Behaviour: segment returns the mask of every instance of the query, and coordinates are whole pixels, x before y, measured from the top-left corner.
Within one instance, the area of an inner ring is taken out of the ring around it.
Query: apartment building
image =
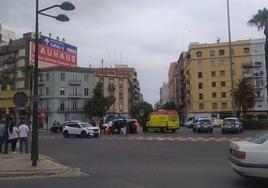
[[[176,66],[177,62],[172,62],[169,67],[168,80],[168,88],[169,86],[168,93],[169,91],[168,97],[169,101],[175,102],[175,104],[177,100],[176,97],[176,84],[177,86],[176,80],[177,82],[176,77]]]
[[[230,115],[232,110],[231,99],[230,63],[229,62],[229,48],[228,43],[219,43],[209,44],[190,43],[188,53],[182,60],[183,74],[181,83],[183,88],[182,96],[184,109],[186,114],[193,113],[211,113],[212,116],[224,117]],[[258,40],[246,40],[236,41],[232,43],[233,69],[234,83],[239,79],[246,78],[251,80],[257,97],[256,106],[251,111],[258,115],[267,114],[267,92],[265,88],[266,84],[266,74],[264,52],[264,39]]]
[[[142,101],[142,95],[140,92],[140,87],[139,82],[137,77],[137,73],[134,68],[131,68],[126,65],[118,65],[114,68],[103,68],[93,69],[96,73],[96,82],[102,82],[104,86],[104,96],[112,96],[115,98],[115,102],[110,108],[108,112],[108,114],[119,114],[123,116],[129,116],[131,111],[132,107],[139,102]]]
[[[40,97],[40,101],[39,106],[44,109],[46,118],[44,128],[50,127],[55,120],[62,122],[66,120],[77,120],[88,121],[88,117],[84,112],[84,108],[89,98],[92,98],[92,93],[95,87],[96,82],[95,78],[95,74],[93,70],[88,68],[72,67],[60,67],[50,67],[41,69],[39,74],[38,91]]]
[[[165,83],[165,81],[160,89],[160,100],[159,102],[160,106],[161,106],[168,102],[169,100],[169,87],[168,83]]]

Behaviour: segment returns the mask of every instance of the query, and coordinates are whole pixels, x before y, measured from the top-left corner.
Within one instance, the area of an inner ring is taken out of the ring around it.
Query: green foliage
[[[259,31],[263,29],[268,27],[268,9],[264,8],[263,10],[258,10],[258,13],[254,15],[253,16],[248,22],[249,25],[251,26],[255,26],[257,27]]]
[[[240,121],[243,123],[243,129],[248,130],[267,130],[268,128],[268,120],[264,120],[248,119],[244,119]]]
[[[175,102],[171,101],[173,102],[166,102],[162,107],[162,109],[167,110],[176,110],[177,108],[177,104],[176,106]]]
[[[93,97],[87,101],[87,106],[86,104],[85,111],[86,113],[90,118],[94,116],[102,118],[105,116],[110,107],[114,102],[115,101],[114,97],[110,96],[108,97],[104,97],[103,92],[103,84],[99,82],[98,82],[95,87],[93,93]]]
[[[140,102],[133,106],[132,111],[132,115],[139,120],[139,122],[143,125],[145,124],[146,120],[147,120],[150,113],[153,112],[153,108],[151,104],[143,101],[144,102]],[[140,111],[143,111],[143,114],[140,114]]]
[[[244,114],[244,118],[246,115],[246,111],[249,109],[254,107],[256,102],[256,97],[252,86],[249,80],[244,78],[242,80],[238,80],[237,87],[234,91],[234,93],[236,101],[236,105],[240,112],[242,108],[242,110]]]
[[[2,90],[6,90],[7,88],[7,86],[12,86],[14,82],[12,78],[11,78],[9,74],[5,73],[2,73],[0,76],[0,82],[1,88]]]

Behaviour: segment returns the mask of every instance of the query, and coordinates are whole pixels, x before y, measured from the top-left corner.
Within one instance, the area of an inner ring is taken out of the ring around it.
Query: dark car
[[[55,125],[53,122],[53,125],[50,129],[51,132],[57,133],[61,133],[63,131],[63,127],[64,126],[60,125],[60,123],[56,123]]]

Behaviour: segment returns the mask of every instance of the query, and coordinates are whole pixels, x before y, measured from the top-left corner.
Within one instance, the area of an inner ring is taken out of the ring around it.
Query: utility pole
[[[227,8],[228,24],[228,28],[229,44],[229,58],[230,70],[231,86],[232,103],[232,116],[235,117],[236,117],[235,107],[236,105],[234,89],[234,80],[233,76],[234,78],[233,64],[232,51],[231,34],[230,18],[229,1],[230,0],[227,0]]]

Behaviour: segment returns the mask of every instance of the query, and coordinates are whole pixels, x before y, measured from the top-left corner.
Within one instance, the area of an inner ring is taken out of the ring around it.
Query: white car
[[[231,132],[238,133],[238,134],[242,132],[243,129],[242,124],[239,120],[240,119],[233,117],[229,117],[231,118],[225,118],[223,122],[222,129],[222,134],[228,133]]]
[[[79,136],[83,138],[90,136],[98,137],[100,135],[100,131],[98,127],[95,127],[90,124],[86,122],[73,121],[69,121],[65,123],[64,124],[63,133],[64,137],[69,137],[71,135],[75,135]]]
[[[232,142],[230,146],[230,151],[229,160],[231,165],[235,172],[242,176],[247,177],[264,178],[268,178],[268,132],[264,132],[256,137],[252,141],[248,141]]]

